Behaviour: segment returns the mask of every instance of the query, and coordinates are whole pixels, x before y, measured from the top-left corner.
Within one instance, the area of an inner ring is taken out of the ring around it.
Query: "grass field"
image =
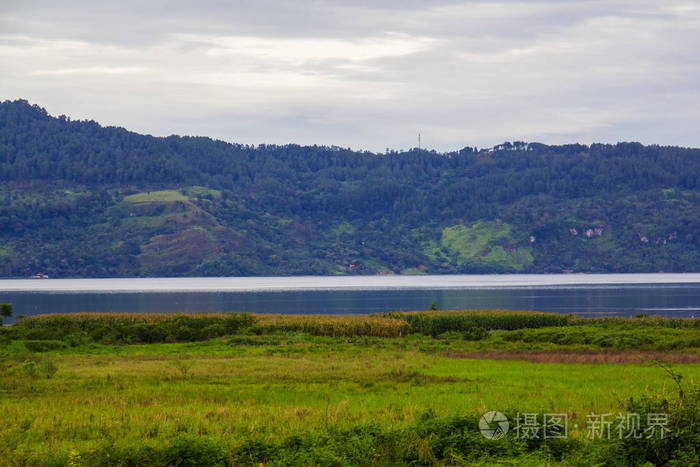
[[[130,203],[143,203],[164,202],[187,201],[191,199],[189,197],[176,190],[162,190],[156,191],[138,193],[124,197],[124,201]]]
[[[678,398],[678,385],[654,359],[689,363],[674,363],[671,371],[683,375],[682,385],[690,394],[700,378],[700,346],[696,322],[648,320],[585,320],[532,313],[481,311],[354,316],[224,315],[55,315],[27,319],[2,333],[0,348],[0,465],[388,465],[495,465],[586,465],[624,458],[624,446],[605,440],[591,441],[586,438],[586,415],[625,412],[630,398],[673,401]],[[533,445],[509,439],[496,441],[483,439],[476,426],[480,415],[493,409],[505,413],[567,413],[571,429],[566,443]],[[132,339],[131,327],[163,326],[162,343],[107,343],[111,339]],[[123,330],[122,334],[97,334],[104,324]],[[170,342],[173,331],[190,342]],[[622,334],[624,346],[609,345]],[[472,331],[476,322],[486,335]],[[59,333],[41,336],[50,329]]]

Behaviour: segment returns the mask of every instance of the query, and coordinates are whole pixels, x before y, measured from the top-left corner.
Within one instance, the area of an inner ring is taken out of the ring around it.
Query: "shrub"
[[[8,318],[12,316],[13,312],[13,308],[11,304],[5,303],[1,304],[0,305],[0,325],[4,323],[4,318]]]
[[[234,452],[234,457],[237,462],[243,465],[265,464],[271,461],[279,455],[280,449],[277,445],[264,441],[256,439],[248,439],[241,444]],[[294,443],[288,447],[297,447],[298,443]]]
[[[155,447],[140,445],[121,446],[110,442],[90,451],[79,454],[80,465],[94,465],[114,467],[133,466],[143,466],[164,467],[168,466],[189,467],[201,466],[208,467],[216,467],[230,465],[229,458],[229,448],[219,442],[203,437],[188,437],[177,438],[164,446]],[[68,455],[75,456],[75,452]]]
[[[13,307],[11,304],[7,303],[2,303],[4,304],[0,304],[0,315],[4,317],[11,317],[13,313]]]
[[[682,329],[660,328],[652,328],[645,326],[637,326],[631,327],[618,324],[609,324],[605,326],[578,326],[516,330],[502,334],[502,338],[507,341],[550,343],[561,345],[588,345],[603,348],[626,349],[668,350],[696,347],[700,344],[700,339],[694,331]]]
[[[93,342],[93,340],[87,333],[83,332],[72,333],[67,335],[63,337],[62,341],[66,343],[69,347],[77,347],[89,344]]]
[[[202,328],[200,335],[203,339],[207,339],[211,338],[225,335],[230,334],[227,330],[225,325],[221,324],[212,324]]]
[[[61,341],[53,340],[28,340],[23,342],[24,346],[28,350],[32,352],[43,352],[55,350],[59,350],[67,348],[68,346],[67,344]]]
[[[489,332],[485,329],[481,327],[476,326],[462,331],[462,339],[469,341],[474,341],[484,339],[489,336]]]
[[[667,427],[670,431],[666,432],[662,438],[658,434],[660,430],[656,429],[656,435],[650,437],[644,436],[638,439],[632,437],[623,439],[615,449],[620,457],[631,464],[639,464],[647,462],[657,465],[675,465],[679,466],[696,465],[700,459],[700,387],[694,387],[691,391],[675,400],[671,400],[661,397],[645,397],[629,399],[626,408],[629,413],[635,413],[640,415],[640,431],[650,430],[648,415],[665,414],[669,417]]]
[[[478,418],[473,416],[459,416],[441,419],[429,414],[407,427],[398,429],[386,429],[372,424],[346,429],[331,429],[324,433],[310,433],[290,436],[279,443],[257,440],[247,440],[233,451],[234,465],[351,465],[356,466],[395,465],[468,465],[473,462],[484,462],[488,459],[508,458],[539,449],[548,457],[554,457],[552,453],[544,451],[545,442],[529,448],[523,443],[509,437],[494,442],[483,437],[478,430]],[[552,450],[562,457],[574,446],[553,446]]]
[[[4,328],[0,327],[0,345],[5,345],[10,343],[13,339],[13,334],[9,331],[5,330]]]
[[[223,445],[207,438],[183,437],[177,439],[168,447],[164,450],[163,457],[166,465],[174,465],[184,467],[214,467],[227,465],[228,449]]]
[[[460,340],[475,341],[483,339],[489,336],[489,332],[481,327],[474,326],[460,331],[450,331],[439,334],[437,337],[441,339],[454,340]]]
[[[42,377],[51,379],[58,370],[58,366],[51,360],[41,360],[37,361],[33,360],[26,360],[21,367],[25,375],[33,379],[37,379]]]
[[[467,310],[461,311],[411,312],[386,314],[386,316],[405,321],[409,324],[411,332],[434,336],[451,331],[468,332],[475,336],[480,334],[473,329],[480,328],[484,330],[509,330],[525,328],[537,328],[551,326],[564,326],[569,324],[570,316],[550,313],[526,312],[517,312],[493,310]]]
[[[139,323],[127,327],[125,331],[126,337],[130,337],[137,342],[149,343],[164,342],[168,336],[162,324],[156,323]]]
[[[76,313],[72,314],[39,315],[31,317],[13,326],[28,339],[37,340],[54,340],[65,339],[69,336],[76,336],[70,341],[85,343],[85,339],[112,344],[125,343],[148,343],[202,340],[235,333],[254,324],[254,317],[246,314],[164,314],[126,313]]]

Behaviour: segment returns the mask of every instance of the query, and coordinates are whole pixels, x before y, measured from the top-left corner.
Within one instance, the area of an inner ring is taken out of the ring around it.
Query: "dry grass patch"
[[[655,361],[661,361],[675,363],[700,363],[700,353],[682,352],[636,351],[529,351],[505,350],[501,351],[480,352],[448,351],[442,354],[450,358],[501,360],[515,360],[542,363],[639,363]]]
[[[277,314],[254,314],[256,324],[264,329],[283,332],[301,332],[316,335],[340,337],[339,336],[353,337],[358,336],[393,337],[406,336],[409,332],[409,324],[402,320],[375,315],[299,315]]]

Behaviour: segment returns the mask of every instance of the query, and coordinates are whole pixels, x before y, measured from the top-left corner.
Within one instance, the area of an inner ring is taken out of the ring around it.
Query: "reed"
[[[27,327],[45,326],[49,322],[53,324],[65,322],[69,322],[80,324],[95,322],[110,323],[123,323],[130,324],[159,322],[176,320],[183,317],[195,319],[200,319],[209,321],[214,320],[224,320],[233,315],[242,315],[238,313],[140,313],[122,312],[118,313],[90,312],[81,312],[77,313],[50,313],[35,315],[25,318],[16,324]]]
[[[305,333],[322,336],[347,337],[365,336],[382,337],[398,337],[407,335],[410,327],[406,321],[383,316],[363,315],[295,315],[273,314],[207,313],[75,313],[71,314],[48,314],[32,316],[17,323],[17,327],[27,329],[26,337],[30,339],[61,339],[67,335],[78,333],[85,333],[99,341],[104,341],[106,336],[116,342],[128,341],[131,336],[131,342],[158,342],[200,340],[234,333],[254,326],[253,331],[261,333],[284,332]]]
[[[409,331],[409,325],[406,321],[389,317],[373,315],[296,315],[274,314],[259,314],[255,316],[257,325],[267,331],[286,332],[298,332],[324,336],[345,337],[367,336],[380,337],[398,337],[407,335]]]
[[[525,311],[493,310],[452,310],[450,311],[404,312],[387,314],[386,316],[405,321],[409,324],[411,332],[415,332],[434,336],[448,332],[471,332],[475,329],[494,330],[513,330],[527,328],[536,328],[554,326],[565,326],[570,324],[571,316],[549,313]]]
[[[12,327],[18,338],[41,340],[58,340],[87,338],[93,341],[108,343],[139,343],[192,341],[244,332],[260,334],[277,333],[305,333],[320,336],[345,337],[367,336],[376,337],[399,337],[414,333],[435,336],[452,332],[462,333],[469,340],[478,340],[487,336],[489,330],[511,331],[530,329],[592,326],[609,330],[626,328],[640,330],[658,328],[681,329],[700,329],[700,319],[670,319],[658,317],[628,318],[617,317],[587,318],[545,312],[482,309],[478,310],[448,310],[382,313],[366,315],[310,315],[222,313],[84,313],[36,315],[22,320]]]

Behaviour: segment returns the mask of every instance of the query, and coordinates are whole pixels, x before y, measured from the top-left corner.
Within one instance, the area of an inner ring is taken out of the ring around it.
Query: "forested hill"
[[[335,147],[286,145],[236,145],[201,137],[151,137],[92,122],[50,116],[41,108],[20,100],[0,103],[0,276],[23,277],[40,272],[55,277],[84,276],[354,274],[396,273],[585,272],[700,271],[700,150],[675,147],[646,146],[636,143],[548,146],[543,144],[507,143],[485,151],[469,148],[443,154],[422,150],[376,154]]]

